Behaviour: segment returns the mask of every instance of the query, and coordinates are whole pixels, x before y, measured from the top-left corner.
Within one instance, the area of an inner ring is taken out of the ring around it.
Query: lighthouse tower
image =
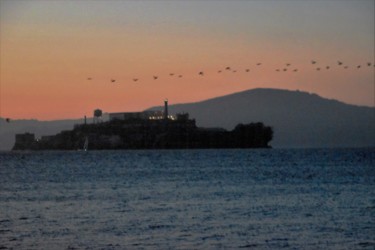
[[[164,102],[164,119],[167,120],[168,118],[168,99],[165,99]]]

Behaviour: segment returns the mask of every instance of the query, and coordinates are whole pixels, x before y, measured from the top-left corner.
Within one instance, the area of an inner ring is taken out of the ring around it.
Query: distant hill
[[[5,119],[0,117],[0,150],[10,150],[14,146],[15,140],[15,134],[28,132],[35,134],[37,138],[43,135],[54,135],[64,130],[72,130],[75,124],[81,124],[84,122],[83,119],[69,119],[63,120],[41,121],[33,119],[27,120],[11,120],[7,123]],[[105,121],[109,119],[108,113],[104,113],[102,119]],[[90,118],[86,118],[88,123],[92,123],[94,119]]]
[[[271,142],[272,147],[362,147],[375,146],[375,108],[351,105],[334,100],[325,99],[317,95],[304,92],[275,89],[254,89],[194,103],[170,105],[168,110],[172,114],[184,112],[189,113],[191,118],[195,118],[198,126],[207,127],[222,127],[230,130],[238,123],[262,122],[274,128],[274,138]],[[162,107],[154,107],[153,109],[159,109]]]
[[[203,127],[221,127],[230,130],[239,123],[263,122],[266,126],[272,126],[274,130],[274,138],[270,144],[274,147],[375,147],[375,108],[350,105],[334,100],[325,99],[317,95],[304,92],[275,89],[254,89],[194,103],[170,105],[168,110],[172,114],[188,112],[191,118],[196,119],[197,125]],[[15,143],[15,134],[27,132],[35,133],[37,137],[43,135],[53,135],[63,130],[71,130],[75,124],[83,124],[82,119],[74,120],[41,121],[33,120],[14,120],[8,123],[0,117],[0,150],[10,150]],[[162,109],[162,107],[154,107],[150,109]]]
[[[61,120],[49,121],[27,120],[12,120],[8,123],[4,118],[0,118],[0,150],[10,150],[13,146],[15,142],[15,134],[28,132],[33,133],[38,137],[42,135],[53,135],[63,130],[69,130],[74,128],[74,124],[78,124],[83,122],[82,119],[78,120]]]

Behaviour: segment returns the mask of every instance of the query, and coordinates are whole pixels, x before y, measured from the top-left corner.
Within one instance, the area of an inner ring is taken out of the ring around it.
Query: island
[[[188,113],[184,113],[173,116],[168,114],[168,103],[165,102],[164,111],[153,111],[114,113],[109,113],[109,121],[102,122],[98,119],[91,124],[86,123],[74,125],[74,129],[67,131],[62,131],[56,135],[46,136],[36,139],[34,134],[29,133],[17,134],[15,144],[12,150],[103,150],[126,149],[192,149],[215,148],[270,148],[269,142],[273,139],[273,129],[260,122],[245,124],[238,124],[231,132],[221,128],[207,128],[197,127],[194,119],[190,119]],[[99,117],[101,114],[101,110],[94,110],[94,117]]]

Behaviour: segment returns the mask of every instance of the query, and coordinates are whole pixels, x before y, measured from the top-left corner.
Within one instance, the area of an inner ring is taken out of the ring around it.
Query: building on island
[[[15,137],[15,147],[21,149],[32,149],[36,143],[35,134],[26,132],[27,133],[21,134],[16,134]]]
[[[16,140],[17,142],[30,144],[34,142],[35,140],[35,134],[29,133],[25,132],[27,133],[21,134],[16,134]]]
[[[130,120],[160,120],[165,119],[175,120],[176,118],[175,116],[171,115],[168,114],[168,100],[164,100],[164,109],[163,111],[159,110],[149,110],[141,112],[127,112],[109,113],[109,119],[110,121],[117,120],[121,120],[125,121]]]
[[[142,120],[161,119],[163,119],[163,112],[161,111],[145,111],[141,112],[123,112],[113,113],[109,113],[109,119],[110,121],[117,120],[135,120],[133,119]]]

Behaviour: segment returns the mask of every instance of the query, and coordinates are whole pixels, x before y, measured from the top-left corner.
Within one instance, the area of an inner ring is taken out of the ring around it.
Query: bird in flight
[[[320,70],[319,66],[318,68],[316,68],[317,71],[321,71]]]
[[[138,81],[138,78],[134,78],[133,80],[134,82]]]
[[[288,68],[291,64],[290,63],[286,63],[286,65]]]
[[[228,67],[225,68],[225,70],[230,70],[232,68],[228,66]]]
[[[255,65],[259,66],[263,64],[262,63],[258,63]]]
[[[312,64],[316,64],[316,61],[312,60],[311,62]]]
[[[341,65],[344,64],[340,61],[336,62],[339,64],[337,65]]]
[[[358,64],[357,69],[361,68],[361,65],[359,65]]]
[[[174,76],[174,73],[171,73],[168,75],[173,76]]]
[[[251,69],[246,69],[246,72],[249,72],[250,70]]]
[[[284,68],[283,71],[286,72],[287,70],[288,69]]]
[[[6,118],[6,122],[9,123],[10,122],[10,118]]]
[[[297,72],[298,70],[299,69],[294,69],[293,72]]]
[[[158,79],[158,76],[153,76],[153,79],[156,80]]]
[[[369,62],[368,61],[367,66],[371,66],[371,63]]]
[[[177,77],[182,78],[182,75],[180,75]]]
[[[202,70],[200,73],[199,71],[199,75],[203,76],[204,74],[204,72]]]
[[[116,80],[115,79],[111,79],[111,81],[113,84]]]
[[[92,78],[90,77],[88,77],[87,80],[92,80]]]
[[[327,71],[329,68],[330,70],[330,66],[326,66]]]
[[[219,70],[218,73],[221,73],[223,71]]]

